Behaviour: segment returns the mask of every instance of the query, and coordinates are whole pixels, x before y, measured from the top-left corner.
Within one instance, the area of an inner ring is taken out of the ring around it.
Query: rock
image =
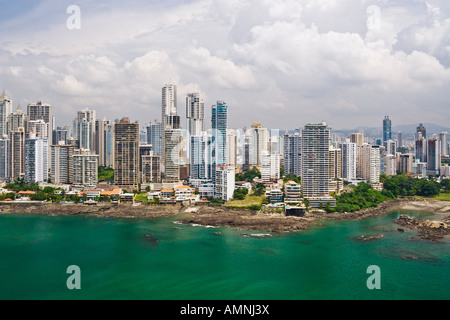
[[[377,235],[366,235],[355,237],[356,240],[361,241],[372,241],[381,239],[385,237],[383,234],[379,234]]]
[[[220,232],[214,232],[213,234],[218,236],[222,236],[222,233]]]

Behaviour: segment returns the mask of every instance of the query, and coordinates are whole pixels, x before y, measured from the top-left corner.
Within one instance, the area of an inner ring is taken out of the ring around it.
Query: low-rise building
[[[160,194],[160,198],[163,199],[170,199],[174,197],[175,195],[175,193],[173,189],[168,189],[164,190],[161,190]]]
[[[284,202],[287,203],[298,203],[302,202],[301,188],[300,184],[297,183],[293,181],[289,181],[289,182],[285,184],[284,188],[285,196]]]
[[[175,195],[175,197],[178,199],[182,199],[187,200],[185,199],[190,199],[192,194],[194,193],[194,189],[188,186],[179,186],[174,189]]]
[[[266,192],[266,196],[271,203],[279,203],[283,202],[283,194],[281,190],[279,189],[270,189],[270,191]]]

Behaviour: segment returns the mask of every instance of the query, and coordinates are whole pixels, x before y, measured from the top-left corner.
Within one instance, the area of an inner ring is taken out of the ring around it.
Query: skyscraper
[[[0,139],[0,181],[6,182],[9,181],[10,172],[9,168],[10,146],[10,141],[6,136],[5,139]]]
[[[190,151],[190,179],[212,179],[212,175],[211,171],[212,167],[212,149],[212,136],[207,134],[207,132],[203,132],[201,135],[191,136]]]
[[[227,132],[227,161],[229,166],[231,166],[236,167],[237,163],[237,137],[236,130],[232,129],[228,129]]]
[[[103,164],[107,167],[114,168],[115,144],[115,123],[112,122],[105,125],[105,164]]]
[[[96,130],[95,132],[96,124],[96,111],[86,108],[77,112],[77,115],[74,121],[74,137],[76,137],[78,141],[78,149],[84,149],[88,150],[95,151],[95,144]]]
[[[99,156],[99,166],[106,166],[106,131],[107,125],[111,123],[112,122],[108,120],[105,118],[101,118],[103,119],[99,119],[95,120],[95,128],[94,133],[95,131],[94,141],[95,145],[94,146],[95,151]]]
[[[114,150],[115,154],[114,161],[114,168],[115,172],[114,176],[115,184],[123,188],[130,190],[136,189],[139,190],[139,184],[140,180],[139,171],[139,124],[130,122],[129,118],[123,118],[120,122],[115,124],[114,129]]]
[[[89,150],[79,150],[78,153],[74,154],[72,158],[73,160],[73,185],[80,186],[88,188],[95,188],[98,181],[98,155],[94,154]]]
[[[187,127],[188,133],[192,136],[198,135],[205,130],[204,115],[204,101],[200,97],[200,93],[189,93],[186,98],[186,109]]]
[[[434,135],[429,139],[427,141],[427,175],[436,175],[440,172],[441,160],[440,142],[436,135]]]
[[[365,179],[368,183],[372,184],[376,184],[380,182],[381,166],[380,161],[381,161],[380,157],[381,155],[380,150],[380,146],[370,145],[365,143],[361,148],[361,162],[360,160],[361,168],[361,178]]]
[[[392,140],[392,122],[389,118],[389,116],[386,116],[383,121],[383,142],[385,142],[389,140]]]
[[[148,155],[143,155],[142,158],[142,182],[145,183],[160,183],[161,181],[161,156],[157,155],[154,155],[153,151]]]
[[[162,128],[166,128],[166,125],[170,125],[172,128],[179,129],[179,123],[175,117],[177,116],[177,89],[176,85],[172,84],[166,84],[162,89]],[[179,116],[178,119],[179,120]]]
[[[278,153],[274,153],[272,154],[267,151],[263,151],[262,157],[261,176],[263,183],[268,183],[272,181],[277,181],[280,177],[280,154]]]
[[[260,166],[262,163],[262,157],[263,151],[269,151],[269,130],[262,127],[261,123],[253,123],[251,128],[250,134],[251,132],[250,139],[250,165],[256,165]]]
[[[48,138],[42,138],[38,137],[34,134],[31,134],[29,138],[26,138],[25,145],[25,179],[27,183],[40,182],[38,183],[47,182],[48,178]]]
[[[441,155],[444,156],[449,155],[448,144],[448,134],[447,132],[444,132],[440,133],[440,138],[439,136],[440,141],[440,145]]]
[[[398,132],[397,135],[398,148],[399,147],[403,147],[404,143],[403,138],[403,134],[402,132]]]
[[[356,143],[348,142],[343,142],[341,145],[341,155],[342,159],[341,163],[342,167],[342,178],[346,180],[356,180],[356,166],[357,152],[357,148]]]
[[[12,104],[11,100],[7,97],[5,91],[3,91],[1,96],[0,97],[0,138],[3,138],[5,134],[6,136],[8,133],[7,127],[8,119],[8,118],[12,111]]]
[[[284,171],[285,175],[301,176],[301,137],[299,132],[295,133],[290,135],[284,135]]]
[[[51,164],[52,162],[51,171],[51,179],[52,183],[59,184],[67,184],[72,183],[73,179],[73,162],[74,146],[66,145],[55,145],[51,147]]]
[[[48,104],[43,103],[42,101],[38,101],[37,103],[33,104],[29,104],[27,107],[27,120],[30,121],[39,120],[43,120],[47,126],[47,130],[46,131],[49,136],[49,144],[53,144],[52,138],[53,124],[53,117],[52,106]]]
[[[163,129],[162,124],[155,120],[155,122],[151,124],[149,124],[149,139],[148,143],[152,145],[152,150],[155,155],[162,155],[163,153]]]
[[[180,170],[182,146],[182,134],[181,129],[175,129],[170,127],[170,125],[167,125],[164,131],[165,136],[164,137],[163,157],[164,159],[164,177],[163,181],[167,183],[176,183],[180,181]]]
[[[330,153],[330,165],[329,178],[332,180],[340,179],[342,176],[342,150],[333,146],[330,146],[329,155]]]
[[[216,173],[215,192],[215,197],[224,201],[228,201],[232,199],[234,194],[235,186],[235,168],[231,166],[226,166],[222,165],[216,167]]]
[[[69,131],[67,127],[62,127],[64,128],[58,127],[54,130],[53,131],[53,136],[52,140],[54,143],[54,145],[58,145],[62,142],[63,145],[66,145],[69,137]]]
[[[222,166],[227,165],[227,140],[228,118],[228,107],[226,103],[222,101],[217,101],[217,104],[212,106],[212,179],[215,184],[215,171],[217,166]]]
[[[327,205],[325,204],[335,205],[335,201],[329,197],[329,172],[330,162],[329,157],[330,135],[330,128],[324,123],[318,124],[308,124],[302,131],[302,147],[301,151],[302,159],[302,192],[304,197],[307,198],[312,206]]]
[[[10,147],[10,151],[9,156],[10,154],[9,164],[10,174],[9,176],[11,181],[12,181],[21,177],[25,177],[25,128],[17,128],[17,130],[9,132]]]
[[[426,139],[427,137],[427,133],[426,129],[422,123],[420,123],[416,130],[416,140],[420,137],[417,135],[421,134],[421,137]]]
[[[25,128],[25,132],[28,133],[27,126],[27,117],[25,113],[23,111],[20,105],[19,105],[14,113],[9,114],[8,119],[7,125],[8,129],[7,132],[14,131],[18,129],[19,128]]]

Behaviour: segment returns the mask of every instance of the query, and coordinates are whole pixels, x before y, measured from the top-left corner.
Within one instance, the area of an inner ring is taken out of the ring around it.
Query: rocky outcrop
[[[406,215],[401,215],[398,220],[393,221],[397,224],[403,227],[413,230],[418,231],[420,238],[432,241],[438,241],[445,236],[450,235],[450,225],[443,221],[434,221],[415,219],[410,217]],[[447,218],[445,221],[449,220]]]

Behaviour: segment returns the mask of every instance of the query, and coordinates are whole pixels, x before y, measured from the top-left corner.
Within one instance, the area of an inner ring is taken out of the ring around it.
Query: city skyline
[[[419,1],[394,4],[388,1],[343,1],[326,4],[314,1],[231,1],[224,3],[212,0],[157,2],[133,1],[134,6],[113,2],[104,4],[79,1],[81,26],[79,30],[67,29],[67,4],[49,0],[31,1],[21,0],[2,9],[0,25],[4,33],[0,54],[2,87],[13,100],[12,108],[41,100],[52,105],[60,126],[71,123],[70,115],[85,108],[97,110],[99,117],[120,118],[128,115],[131,120],[152,121],[161,111],[160,90],[161,84],[172,82],[178,85],[178,103],[190,92],[199,92],[206,106],[205,119],[210,119],[210,107],[218,100],[226,101],[243,116],[231,119],[230,128],[248,127],[252,121],[259,121],[269,128],[296,129],[310,122],[327,121],[334,129],[351,129],[355,121],[364,126],[378,126],[380,114],[389,114],[394,123],[411,125],[420,114],[420,122],[442,124],[449,115],[450,63],[448,45],[450,4],[443,1]],[[281,112],[290,117],[276,117]]]

